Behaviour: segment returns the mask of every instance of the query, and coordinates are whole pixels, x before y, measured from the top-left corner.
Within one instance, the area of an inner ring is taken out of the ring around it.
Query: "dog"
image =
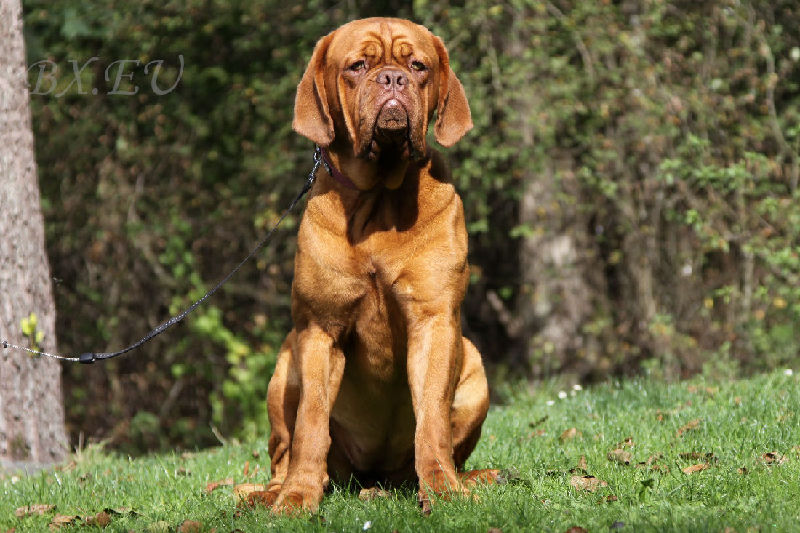
[[[321,147],[328,170],[320,167],[299,228],[292,293],[293,328],[280,349],[267,397],[270,426],[271,480],[264,491],[250,495],[250,500],[269,506],[275,513],[316,512],[331,477],[345,481],[353,477],[362,483],[419,481],[418,497],[424,513],[430,512],[432,498],[469,494],[469,485],[497,477],[495,470],[461,471],[476,444],[490,403],[487,382],[479,351],[461,333],[460,308],[468,283],[467,238],[462,205],[440,156],[426,145],[426,132],[432,119],[436,142],[449,148],[473,127],[464,88],[452,70],[443,41],[421,25],[395,18],[370,18],[347,23],[319,40],[297,90],[292,128]]]

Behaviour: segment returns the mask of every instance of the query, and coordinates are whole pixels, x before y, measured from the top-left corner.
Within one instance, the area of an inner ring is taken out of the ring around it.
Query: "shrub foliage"
[[[416,20],[443,37],[471,102],[476,129],[449,153],[471,232],[472,285],[465,307],[465,331],[476,340],[498,380],[509,371],[533,377],[566,370],[585,380],[648,368],[676,378],[722,360],[752,370],[797,363],[800,322],[800,211],[797,188],[800,170],[800,8],[795,1],[644,1],[511,0],[490,4],[418,0],[413,5],[378,1],[363,9],[349,3],[316,1],[290,6],[273,1],[95,2],[29,0],[24,2],[29,64],[47,59],[59,69],[39,85],[39,66],[29,69],[37,154],[59,318],[58,333],[63,351],[112,350],[130,342],[210,288],[246,254],[297,191],[310,165],[311,145],[290,130],[294,90],[316,39],[350,18],[390,13]],[[73,435],[83,430],[129,449],[214,443],[211,427],[221,436],[249,436],[266,431],[264,396],[276,349],[290,326],[289,306],[296,215],[281,229],[274,244],[179,329],[159,337],[136,354],[94,367],[66,367],[66,406]]]

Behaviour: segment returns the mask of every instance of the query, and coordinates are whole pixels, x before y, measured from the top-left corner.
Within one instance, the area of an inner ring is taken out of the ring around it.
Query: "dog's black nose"
[[[408,84],[408,79],[406,75],[403,71],[394,69],[385,69],[378,74],[377,81],[386,91],[402,91]]]

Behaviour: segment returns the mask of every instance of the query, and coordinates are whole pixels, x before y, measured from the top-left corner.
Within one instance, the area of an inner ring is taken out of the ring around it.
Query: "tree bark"
[[[599,349],[594,340],[583,333],[582,327],[590,320],[595,300],[585,272],[590,240],[586,233],[587,223],[579,213],[576,204],[570,205],[558,199],[566,195],[577,199],[578,193],[573,162],[569,153],[553,148],[547,168],[535,169],[526,164],[521,170],[523,186],[519,206],[519,223],[530,230],[521,240],[519,248],[521,287],[515,303],[518,331],[509,333],[523,338],[529,366],[536,376],[566,370],[582,374],[587,361],[595,362]],[[535,89],[535,68],[526,68],[522,86],[529,89],[512,96],[513,107],[518,113],[514,130],[519,132],[520,153],[530,152],[536,142],[536,119],[548,106]],[[518,32],[511,28],[506,52],[523,64],[529,38],[524,31]]]
[[[20,0],[0,0],[0,69],[0,336],[11,343],[29,346],[35,344],[45,351],[54,351],[56,346],[54,321],[55,312],[44,240],[44,226],[39,197],[27,83],[27,74]],[[63,458],[67,449],[61,388],[61,368],[56,361],[0,348],[0,467],[27,469],[56,462]],[[41,338],[23,336],[21,321],[35,313]]]

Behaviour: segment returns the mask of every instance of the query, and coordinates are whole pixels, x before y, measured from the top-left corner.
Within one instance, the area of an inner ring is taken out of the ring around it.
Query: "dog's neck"
[[[336,182],[349,181],[355,189],[362,191],[373,190],[377,185],[393,190],[398,188],[402,183],[408,169],[409,161],[405,160],[396,161],[389,165],[382,165],[380,161],[372,161],[354,156],[350,146],[341,146],[331,145],[326,150],[326,154],[331,164],[344,176],[344,180],[336,178]],[[346,182],[341,185],[347,186]]]

